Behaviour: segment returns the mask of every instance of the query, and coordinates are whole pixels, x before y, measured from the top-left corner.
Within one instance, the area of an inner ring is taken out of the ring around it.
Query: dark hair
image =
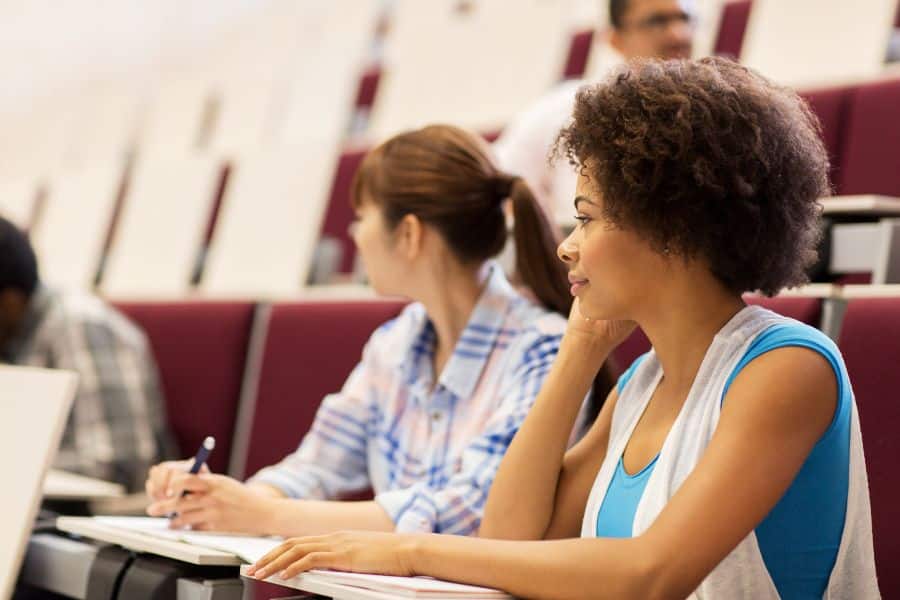
[[[38,281],[38,269],[35,254],[25,233],[5,218],[0,217],[0,291],[10,288],[20,291],[29,298],[36,288]]]
[[[621,29],[623,25],[623,18],[628,8],[629,0],[609,0],[609,20],[613,28],[617,29]]]
[[[734,293],[757,290],[772,296],[783,288],[807,282],[806,269],[814,263],[820,231],[818,198],[828,193],[828,160],[817,119],[798,95],[727,59],[708,58],[697,61],[639,60],[626,65],[602,84],[583,87],[577,95],[572,124],[560,132],[555,151],[564,155],[588,177],[603,196],[605,216],[620,227],[633,229],[648,240],[657,250],[705,260],[716,277]]]
[[[507,234],[503,203],[509,197],[513,207],[516,268],[521,278],[545,307],[566,315],[571,304],[564,265],[557,258],[555,249],[557,241],[551,227],[527,184],[520,178],[503,173],[492,162],[487,144],[474,134],[452,126],[435,125],[395,136],[374,149],[366,156],[355,176],[352,186],[351,202],[356,208],[368,197],[381,208],[389,226],[394,228],[405,215],[412,214],[438,230],[456,257],[465,264],[477,263],[499,254],[505,245]]]

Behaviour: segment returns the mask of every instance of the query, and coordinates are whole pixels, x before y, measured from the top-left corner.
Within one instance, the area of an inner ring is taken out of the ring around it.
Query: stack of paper
[[[397,597],[420,598],[440,598],[481,599],[490,600],[511,598],[504,592],[493,589],[444,581],[426,577],[401,577],[316,570],[310,572],[310,575],[324,581],[342,585],[356,587],[390,594]]]
[[[393,598],[410,598],[434,600],[502,600],[513,598],[508,594],[499,590],[438,580],[428,577],[400,577],[381,575],[350,573],[334,571],[313,570],[287,580],[271,576],[267,581],[278,585],[333,597],[337,600],[379,600]]]

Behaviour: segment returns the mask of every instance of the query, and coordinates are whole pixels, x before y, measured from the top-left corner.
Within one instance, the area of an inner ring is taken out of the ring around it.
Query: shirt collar
[[[53,293],[42,284],[38,284],[28,301],[23,319],[16,333],[0,347],[0,362],[15,363],[31,342],[35,332],[49,311],[53,298]]]
[[[510,306],[520,296],[506,278],[500,265],[493,261],[486,266],[489,271],[485,286],[455,347],[437,382],[458,398],[467,398],[472,394],[493,351]],[[426,372],[431,373],[430,361],[433,357],[435,342],[433,325],[425,315],[422,324],[410,339],[405,353],[399,354],[410,384],[415,385]]]

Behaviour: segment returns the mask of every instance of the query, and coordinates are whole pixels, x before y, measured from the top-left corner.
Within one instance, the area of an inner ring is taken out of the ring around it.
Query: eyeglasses
[[[676,13],[658,13],[652,14],[636,22],[629,25],[625,25],[622,29],[634,29],[651,33],[658,34],[665,31],[673,24],[678,24],[693,28],[696,22],[695,17],[684,11]]]

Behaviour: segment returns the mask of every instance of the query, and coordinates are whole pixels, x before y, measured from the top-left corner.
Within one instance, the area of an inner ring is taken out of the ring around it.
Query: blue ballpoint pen
[[[211,436],[207,436],[204,440],[197,452],[194,458],[194,461],[189,472],[192,474],[197,474],[208,459],[210,453],[213,449],[215,445],[215,439]]]
[[[197,474],[208,459],[210,453],[213,449],[215,445],[215,439],[211,436],[207,436],[202,443],[195,455],[193,463],[188,473]],[[173,512],[168,514],[168,518],[172,518],[178,514]],[[181,495],[183,497],[187,495],[188,491],[183,491]]]

